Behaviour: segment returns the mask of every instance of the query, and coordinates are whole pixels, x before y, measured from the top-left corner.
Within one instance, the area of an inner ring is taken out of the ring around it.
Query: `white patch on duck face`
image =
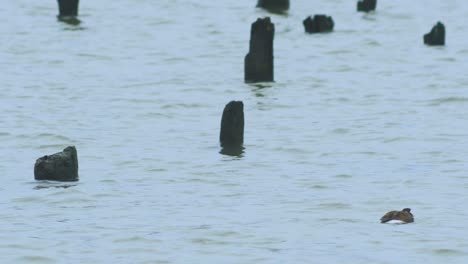
[[[391,220],[385,223],[392,224],[406,224],[408,223],[401,220]]]

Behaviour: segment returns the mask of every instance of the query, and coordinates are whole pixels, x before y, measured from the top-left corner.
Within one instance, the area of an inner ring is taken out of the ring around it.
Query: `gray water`
[[[14,0],[0,5],[0,114],[0,194],[0,263],[432,263],[465,263],[468,259],[468,130],[466,109],[468,104],[468,76],[465,71],[468,58],[468,3],[460,0],[379,1],[376,13],[367,15],[355,12],[355,1],[336,0],[324,1],[294,0],[287,16],[270,14],[254,7],[256,1],[240,0],[211,1],[163,0],[80,1],[81,26],[75,27],[56,22],[57,7],[55,1]],[[251,22],[268,15],[275,24],[275,83],[252,85],[243,83],[243,58],[247,52]],[[33,165],[38,157],[60,151],[68,145],[75,145],[78,151],[80,182],[71,184],[33,181]],[[237,157],[221,155],[218,141],[220,120],[224,105],[231,100],[244,101],[246,121],[244,153]],[[317,12],[332,15],[335,21],[335,32],[328,34],[308,35],[303,32],[302,19]],[[416,223],[405,225],[382,225],[378,220],[386,211],[411,207]],[[447,26],[446,47],[423,46],[422,37],[439,19]]]

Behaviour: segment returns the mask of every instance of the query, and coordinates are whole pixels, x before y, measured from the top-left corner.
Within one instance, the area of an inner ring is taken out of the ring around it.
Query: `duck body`
[[[383,216],[380,218],[381,223],[386,223],[405,224],[414,222],[414,218],[410,208],[405,208],[401,211],[391,211],[387,213]]]

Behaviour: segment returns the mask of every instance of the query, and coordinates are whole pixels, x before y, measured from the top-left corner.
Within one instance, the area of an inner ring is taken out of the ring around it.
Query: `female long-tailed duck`
[[[387,213],[382,217],[381,218],[381,223],[386,223],[405,224],[414,222],[414,218],[410,208],[405,208],[401,211],[391,211]]]

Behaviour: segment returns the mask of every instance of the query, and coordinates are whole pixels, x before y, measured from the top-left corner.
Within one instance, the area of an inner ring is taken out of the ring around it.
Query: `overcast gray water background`
[[[0,7],[0,178],[0,263],[434,263],[466,263],[468,259],[468,127],[467,123],[468,81],[466,66],[468,59],[468,2],[459,0],[378,1],[377,13],[366,15],[355,11],[355,1],[336,0],[324,1],[293,0],[288,16],[273,15],[255,8],[255,1],[239,0],[212,1],[162,0],[80,1],[80,28],[56,22],[57,6],[55,1],[3,1]],[[247,52],[251,22],[268,14],[275,25],[275,83],[251,85],[243,83],[243,59]],[[33,181],[33,165],[38,157],[60,151],[68,145],[76,145],[78,152],[80,181],[67,189],[64,184]],[[224,105],[231,100],[243,100],[245,107],[245,152],[239,157],[221,155],[218,141],[220,120]],[[308,35],[303,32],[302,19],[317,13],[333,15],[336,30],[331,34]],[[381,225],[378,220],[386,211],[411,207],[416,223],[405,225]],[[439,19],[447,26],[446,47],[423,46],[422,37]]]

